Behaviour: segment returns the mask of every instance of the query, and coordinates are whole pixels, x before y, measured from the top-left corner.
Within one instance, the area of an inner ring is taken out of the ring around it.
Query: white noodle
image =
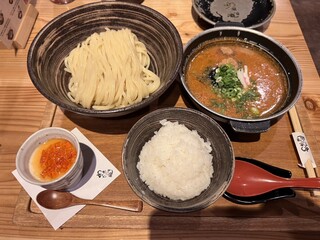
[[[74,49],[70,53],[65,59],[65,71],[71,73],[71,78],[68,86],[69,90],[68,96],[74,102],[80,104],[86,108],[91,108],[99,110],[119,108],[137,103],[148,97],[152,93],[160,87],[160,79],[156,74],[149,70],[150,60],[146,46],[128,29],[114,30],[106,29],[106,32],[94,33],[81,43]]]

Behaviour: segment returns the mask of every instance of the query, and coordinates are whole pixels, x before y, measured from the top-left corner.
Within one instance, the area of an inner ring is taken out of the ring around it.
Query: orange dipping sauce
[[[71,142],[65,139],[55,138],[56,139],[51,139],[37,147],[33,153],[31,157],[30,165],[30,169],[32,173],[38,180],[46,182],[51,181],[57,179],[62,176],[72,167],[76,160],[77,154],[76,148],[74,146]]]
[[[210,109],[225,116],[243,119],[253,119],[266,117],[270,116],[280,109],[285,105],[288,94],[289,87],[287,81],[287,77],[286,73],[280,64],[267,52],[263,49],[251,43],[230,37],[231,38],[219,38],[214,40],[210,40],[196,52],[188,64],[186,72],[186,82],[190,91],[198,101]],[[260,96],[256,99],[239,101],[228,99],[218,94],[213,86],[212,81],[208,75],[208,69],[212,69],[223,64],[230,64],[237,69],[241,66],[247,66],[251,83],[256,86],[256,89]],[[252,109],[256,109],[258,113],[252,112]]]

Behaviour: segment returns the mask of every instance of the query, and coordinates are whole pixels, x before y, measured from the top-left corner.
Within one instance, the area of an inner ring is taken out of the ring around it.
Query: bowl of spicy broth
[[[301,95],[302,81],[302,74],[297,62],[287,48],[267,35],[252,29],[233,26],[222,26],[204,31],[189,41],[185,47],[183,61],[180,75],[182,84],[188,97],[192,100],[196,107],[209,115],[218,121],[229,124],[234,131],[246,133],[260,133],[266,131],[294,105]]]
[[[78,139],[69,131],[62,128],[52,127],[39,130],[33,134],[23,143],[18,152],[16,158],[16,165],[19,175],[26,181],[32,184],[41,186],[48,189],[59,190],[70,189],[76,186],[82,177],[83,163],[83,159]]]

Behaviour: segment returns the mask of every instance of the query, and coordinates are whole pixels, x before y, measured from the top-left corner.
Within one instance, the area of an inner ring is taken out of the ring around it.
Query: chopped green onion
[[[248,70],[247,66],[237,70],[233,65],[229,64],[225,64],[218,67],[211,67],[206,70],[205,74],[211,82],[213,90],[218,94],[224,98],[233,102],[236,104],[237,111],[243,111],[247,103],[255,101],[259,99],[260,95],[255,85],[250,82],[248,75]],[[253,116],[259,116],[259,111],[256,107],[252,107],[250,110]],[[226,107],[219,103],[214,102],[213,105],[220,105],[220,107]]]

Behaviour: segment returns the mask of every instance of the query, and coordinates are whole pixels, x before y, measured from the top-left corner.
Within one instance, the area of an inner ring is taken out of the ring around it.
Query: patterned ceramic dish
[[[219,23],[219,24],[228,23],[228,24],[233,23],[240,24],[246,27],[262,31],[266,30],[269,25],[272,18],[276,10],[276,6],[274,0],[235,0],[231,1],[221,0],[193,0],[192,3],[194,11],[199,19],[198,23],[203,25],[201,26],[207,25],[208,27],[212,27]]]
[[[31,79],[36,88],[48,99],[62,108],[70,111],[85,115],[97,117],[116,117],[131,113],[147,106],[163,94],[177,77],[182,60],[183,50],[182,42],[179,33],[173,24],[164,16],[158,12],[152,9],[142,5],[123,2],[109,1],[107,2],[98,2],[84,5],[70,10],[57,17],[47,24],[37,35],[31,45],[28,55],[27,62],[28,72]],[[129,106],[116,109],[106,110],[97,110],[85,108],[71,101],[67,95],[70,76],[64,69],[65,67],[64,60],[71,50],[75,48],[78,44],[94,33],[104,32],[106,28],[120,30],[118,29],[128,28],[137,36],[139,40],[145,44],[149,53],[151,62],[149,69],[158,75],[161,81],[160,87],[147,98],[138,103]]]
[[[140,119],[131,129],[128,134],[127,139],[124,144],[122,156],[122,163],[126,179],[133,190],[141,199],[150,205],[159,209],[172,212],[188,212],[200,210],[212,204],[223,195],[229,184],[232,178],[234,169],[234,157],[232,145],[228,137],[222,128],[213,119],[202,113],[196,110],[183,108],[164,108],[152,112]],[[199,195],[188,200],[173,200],[155,193],[154,191],[150,190],[146,183],[141,180],[139,171],[136,166],[139,160],[139,155],[144,145],[161,127],[160,121],[165,119],[169,121],[185,125],[190,130],[196,130],[201,137],[212,144],[212,163],[214,171],[213,176],[207,189],[203,190]]]

